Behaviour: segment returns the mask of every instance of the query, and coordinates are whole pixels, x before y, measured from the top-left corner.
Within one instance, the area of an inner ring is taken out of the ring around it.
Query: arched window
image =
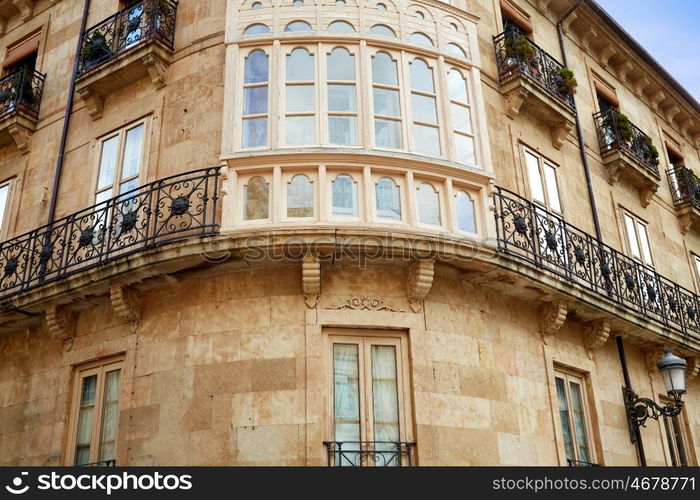
[[[293,21],[288,24],[285,28],[284,32],[298,32],[311,31],[311,26],[307,22],[303,21]]]
[[[459,30],[458,27],[456,23],[450,23],[450,29],[456,32],[460,31]]]
[[[269,185],[263,177],[256,176],[250,179],[244,187],[244,220],[252,220],[267,219],[269,216]]]
[[[460,163],[474,165],[476,164],[474,140],[469,102],[469,94],[466,80],[459,71],[454,69],[449,71],[448,76],[448,86],[450,101],[453,132],[453,137],[455,149],[455,160]]]
[[[293,177],[288,183],[287,188],[287,217],[313,217],[314,213],[314,199],[313,184],[306,175],[298,174]]]
[[[254,50],[246,57],[244,67],[242,126],[242,147],[247,148],[267,146],[268,116],[268,56],[261,50]]]
[[[354,27],[350,23],[343,21],[333,21],[328,27],[329,32],[348,33],[355,32]]]
[[[314,56],[303,48],[295,48],[286,58],[286,95],[285,99],[286,105],[286,144],[290,145],[311,144],[316,142],[315,125],[316,98],[315,83],[315,71]]]
[[[358,217],[358,205],[357,184],[350,175],[344,174],[338,174],[332,182],[332,215],[339,217]]]
[[[346,4],[345,0],[336,0],[335,5],[338,7],[342,7],[346,6]]]
[[[433,155],[440,155],[439,129],[437,116],[436,97],[432,69],[421,59],[415,59],[410,64],[412,109],[414,149],[418,152]]]
[[[431,184],[424,182],[419,186],[417,196],[418,202],[419,222],[423,224],[437,225],[441,225],[441,221],[439,201],[439,194]]]
[[[396,34],[393,29],[385,25],[379,24],[370,27],[370,33],[372,34],[392,37],[396,37]]]
[[[302,7],[304,4],[303,0],[293,0],[293,6],[298,7]]]
[[[387,9],[386,5],[383,3],[378,3],[377,6],[377,10],[380,12],[385,12]]]
[[[425,18],[425,17],[424,13],[420,11],[416,11],[415,13],[415,17],[420,20],[424,20]]]
[[[454,43],[449,43],[446,47],[448,53],[455,55],[459,57],[466,58],[467,56],[466,52],[458,45]]]
[[[375,145],[379,147],[398,149],[402,147],[401,127],[400,90],[398,78],[397,62],[393,60],[390,55],[384,52],[379,52],[372,57],[373,100],[374,111]]]
[[[401,214],[400,191],[394,180],[388,177],[383,177],[378,180],[375,187],[376,195],[376,202],[377,218],[389,220],[401,220]]]
[[[328,123],[328,135],[330,144],[354,145],[358,143],[357,123],[357,101],[355,57],[346,48],[335,48],[327,57]]]
[[[270,32],[269,28],[265,25],[260,23],[256,23],[249,26],[244,30],[243,35],[248,36],[268,33]]]
[[[410,39],[414,42],[423,45],[429,46],[433,46],[433,42],[432,41],[428,36],[424,34],[419,32],[414,32],[416,33],[411,34]]]
[[[455,196],[455,203],[457,227],[458,230],[473,233],[477,233],[475,215],[474,202],[467,192],[459,190]]]
[[[262,8],[262,6],[261,2],[254,2],[251,7],[252,10],[256,10]]]

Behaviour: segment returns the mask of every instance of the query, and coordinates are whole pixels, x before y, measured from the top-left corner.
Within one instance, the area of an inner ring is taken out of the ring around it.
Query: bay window
[[[336,217],[359,217],[358,196],[358,190],[357,183],[350,174],[338,174],[332,182],[332,215]]]
[[[316,143],[316,113],[315,66],[314,55],[304,48],[295,48],[286,57],[286,94],[285,99],[286,107],[285,129],[286,144],[291,145],[307,145]]]
[[[357,119],[357,101],[355,56],[344,48],[336,48],[327,56],[327,82],[328,104],[328,139],[331,144],[346,145],[358,145]]]
[[[268,55],[263,50],[254,50],[246,57],[244,68],[242,126],[242,148],[249,148],[258,147],[267,145],[268,117],[268,97],[269,63]]]
[[[269,207],[270,203],[269,196],[269,184],[264,177],[256,176],[250,179],[243,187],[243,204],[244,220],[260,220],[269,218]]]
[[[417,189],[418,217],[419,223],[423,224],[439,226],[441,225],[440,201],[438,190],[431,184],[423,181]]]
[[[448,74],[448,88],[450,103],[455,153],[455,161],[462,164],[476,165],[474,139],[469,102],[469,95],[467,81],[457,69],[451,69]]]
[[[416,59],[410,63],[411,94],[414,148],[417,152],[432,155],[440,155],[440,142],[437,111],[436,96],[432,69],[421,59]]]
[[[372,71],[375,141],[376,146],[385,148],[402,149],[402,142],[400,92],[397,61],[392,59],[390,55],[384,52],[379,52],[372,57]]]
[[[376,206],[376,214],[378,219],[401,221],[401,204],[400,189],[394,180],[389,177],[381,177],[375,184]]]

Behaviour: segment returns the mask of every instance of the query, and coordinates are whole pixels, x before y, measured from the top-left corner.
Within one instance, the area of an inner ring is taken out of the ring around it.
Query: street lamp
[[[637,427],[644,427],[648,417],[657,420],[661,416],[673,417],[679,415],[683,407],[682,396],[686,391],[685,378],[686,360],[673,355],[671,348],[666,348],[663,356],[656,365],[661,372],[667,393],[674,401],[662,406],[649,398],[641,398],[629,387],[624,387],[626,407],[630,423]]]

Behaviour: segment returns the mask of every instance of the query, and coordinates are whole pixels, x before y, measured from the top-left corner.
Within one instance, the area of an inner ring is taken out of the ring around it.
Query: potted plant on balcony
[[[81,60],[84,68],[86,69],[94,65],[107,57],[113,52],[109,42],[107,40],[105,34],[100,31],[95,31],[86,41],[83,46],[81,53]]]
[[[505,40],[504,45],[505,55],[510,58],[517,58],[525,61],[529,63],[536,55],[536,51],[533,45],[525,35],[514,30]]]
[[[628,145],[632,139],[634,134],[634,130],[628,117],[624,114],[611,109],[605,115],[602,122],[602,126],[607,131],[606,136],[611,137],[610,146],[613,150],[618,147],[618,140]]]
[[[576,88],[578,84],[576,79],[572,71],[565,67],[563,67],[556,70],[555,75],[555,83],[557,87],[557,90],[563,94],[571,94],[575,93]]]
[[[659,164],[659,152],[653,143],[649,136],[645,136],[642,145],[642,150],[644,158],[651,163],[656,166]]]

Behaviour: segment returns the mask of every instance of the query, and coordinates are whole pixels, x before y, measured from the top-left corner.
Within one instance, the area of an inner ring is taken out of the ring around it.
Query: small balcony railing
[[[408,442],[366,441],[343,442],[331,441],[325,441],[324,444],[327,448],[328,466],[348,466],[352,467],[367,466],[412,466],[412,449],[416,443]]]
[[[82,74],[118,57],[122,54],[146,43],[153,42],[159,43],[172,50],[174,46],[175,24],[177,7],[178,3],[174,0],[144,0],[116,13],[83,33],[79,56],[78,75]]]
[[[0,79],[0,119],[15,113],[19,113],[24,114],[35,120],[38,119],[44,84],[45,75],[26,67],[24,67]]]
[[[70,215],[17,237],[0,243],[0,299],[5,299],[22,292],[104,264],[118,258],[174,241],[219,233],[217,210],[219,195],[219,166],[168,177],[155,181]]]
[[[116,467],[116,462],[115,458],[110,460],[105,460],[103,461],[90,463],[81,465],[81,467]]]
[[[672,193],[674,204],[677,208],[682,208],[690,206],[700,210],[700,178],[692,171],[684,166],[677,166],[667,171],[667,174]]]
[[[501,83],[513,76],[518,74],[532,81],[550,95],[568,107],[575,112],[575,105],[572,93],[565,88],[564,79],[559,72],[565,67],[545,51],[533,42],[525,38],[522,32],[515,27],[511,27],[502,33],[494,37],[497,64]],[[521,48],[525,46],[525,51]]]
[[[499,187],[494,197],[498,246],[500,251],[555,275],[570,283],[593,293],[623,309],[700,341],[700,297],[689,290],[658,274],[655,270],[626,256],[579,229],[567,223],[560,217],[510,191]]]
[[[568,459],[567,457],[567,465],[570,467],[600,467],[600,464],[584,461]]]
[[[616,150],[626,151],[636,159],[641,165],[657,177],[659,177],[658,161],[652,153],[652,143],[646,134],[622,115],[614,108],[609,108],[594,115],[601,153],[604,155],[609,152]]]

